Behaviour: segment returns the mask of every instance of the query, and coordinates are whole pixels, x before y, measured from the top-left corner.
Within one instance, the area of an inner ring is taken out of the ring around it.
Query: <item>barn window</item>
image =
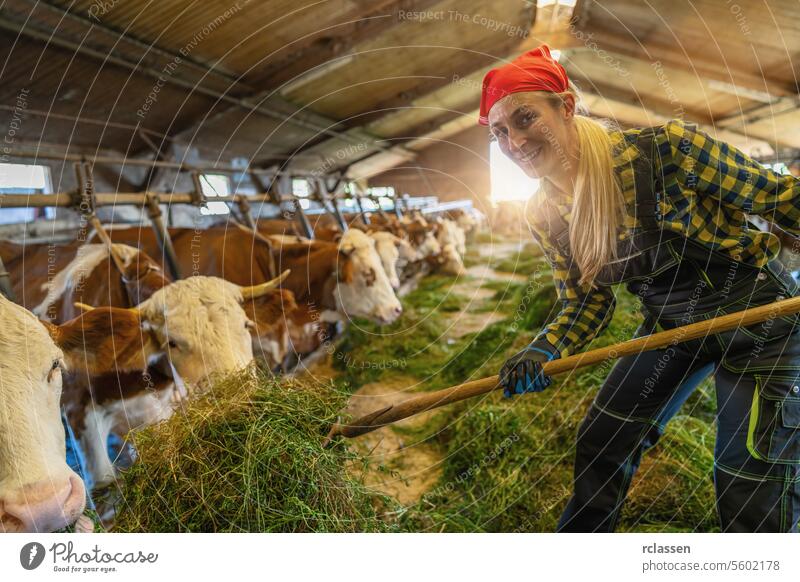
[[[49,167],[41,165],[35,165],[0,163],[0,193],[17,194],[47,194],[52,193]],[[35,208],[1,208],[0,213],[0,224],[6,224],[28,222],[38,217],[50,218],[54,216],[54,208],[39,209]]]
[[[299,203],[303,209],[310,209],[310,202],[307,198],[311,195],[311,189],[308,180],[300,178],[294,178],[292,181],[292,192],[295,197],[299,199]]]
[[[503,154],[496,142],[491,142],[490,148],[491,203],[495,206],[498,202],[511,201],[526,201],[539,189],[539,180],[529,177],[510,159]]]
[[[231,192],[230,183],[230,179],[227,175],[219,174],[203,174],[200,178],[203,194],[209,199],[220,196],[229,196]],[[229,214],[230,210],[225,202],[209,200],[204,208],[200,209],[202,215],[220,215]]]
[[[779,174],[786,175],[790,174],[789,168],[786,163],[780,162],[773,163],[762,163],[763,166],[774,171]]]

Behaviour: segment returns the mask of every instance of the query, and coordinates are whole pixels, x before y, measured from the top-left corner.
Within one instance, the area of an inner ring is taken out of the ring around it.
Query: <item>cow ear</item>
[[[107,307],[100,307],[84,313],[73,319],[57,326],[48,327],[53,340],[64,353],[68,365],[72,370],[85,369],[90,374],[99,374],[141,367],[142,363],[135,356],[142,353],[142,342],[139,310]]]

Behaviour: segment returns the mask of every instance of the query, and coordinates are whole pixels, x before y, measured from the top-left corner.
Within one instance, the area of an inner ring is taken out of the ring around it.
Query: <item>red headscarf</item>
[[[483,81],[480,108],[479,125],[488,125],[488,112],[497,101],[510,94],[519,92],[540,91],[547,91],[559,93],[567,90],[569,81],[565,69],[551,56],[549,47],[544,44],[534,49],[521,55],[509,63],[489,71],[485,76]]]

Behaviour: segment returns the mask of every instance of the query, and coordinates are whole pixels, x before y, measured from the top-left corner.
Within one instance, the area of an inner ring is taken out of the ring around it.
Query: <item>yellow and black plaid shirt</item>
[[[747,215],[757,215],[800,237],[800,179],[777,173],[762,166],[732,146],[714,139],[691,124],[674,119],[658,129],[655,139],[657,146],[656,171],[663,170],[663,190],[658,209],[663,229],[676,232],[700,242],[713,249],[730,255],[732,259],[759,267],[778,255],[781,245],[776,235],[756,229],[747,222]],[[562,307],[557,316],[538,333],[534,341],[545,340],[558,349],[562,358],[577,352],[606,328],[613,314],[615,303],[613,289],[579,284],[580,274],[577,264],[561,255],[538,221],[530,221],[533,234],[542,247],[551,266],[556,287]],[[627,215],[620,240],[624,239],[638,223],[634,217],[635,193],[632,161],[641,154],[635,144],[641,128],[623,131],[615,130],[610,132],[614,146],[614,166],[625,196]],[[571,215],[571,197],[549,200],[569,225]]]

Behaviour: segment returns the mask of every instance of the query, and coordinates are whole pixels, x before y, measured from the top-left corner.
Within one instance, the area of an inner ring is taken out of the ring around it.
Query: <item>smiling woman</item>
[[[543,371],[543,363],[579,352],[608,327],[618,299],[614,286],[623,282],[628,292],[639,299],[646,319],[635,335],[651,334],[658,324],[665,330],[799,295],[800,289],[777,257],[780,246],[770,233],[751,228],[745,217],[756,215],[800,237],[800,181],[758,164],[741,151],[677,118],[657,127],[621,129],[581,114],[577,94],[565,71],[544,44],[487,73],[483,81],[479,122],[488,126],[501,152],[528,176],[543,181],[531,215],[530,227],[552,268],[561,308],[524,349],[506,361],[498,373],[506,395],[545,391],[552,381]],[[605,379],[577,434],[573,495],[559,520],[558,531],[614,531],[628,490],[643,453],[658,442],[667,425],[702,379],[713,370],[719,406],[714,471],[718,515],[723,532],[796,531],[800,518],[800,399],[800,318],[790,318],[768,328],[742,329],[695,344],[685,343],[620,359]]]

